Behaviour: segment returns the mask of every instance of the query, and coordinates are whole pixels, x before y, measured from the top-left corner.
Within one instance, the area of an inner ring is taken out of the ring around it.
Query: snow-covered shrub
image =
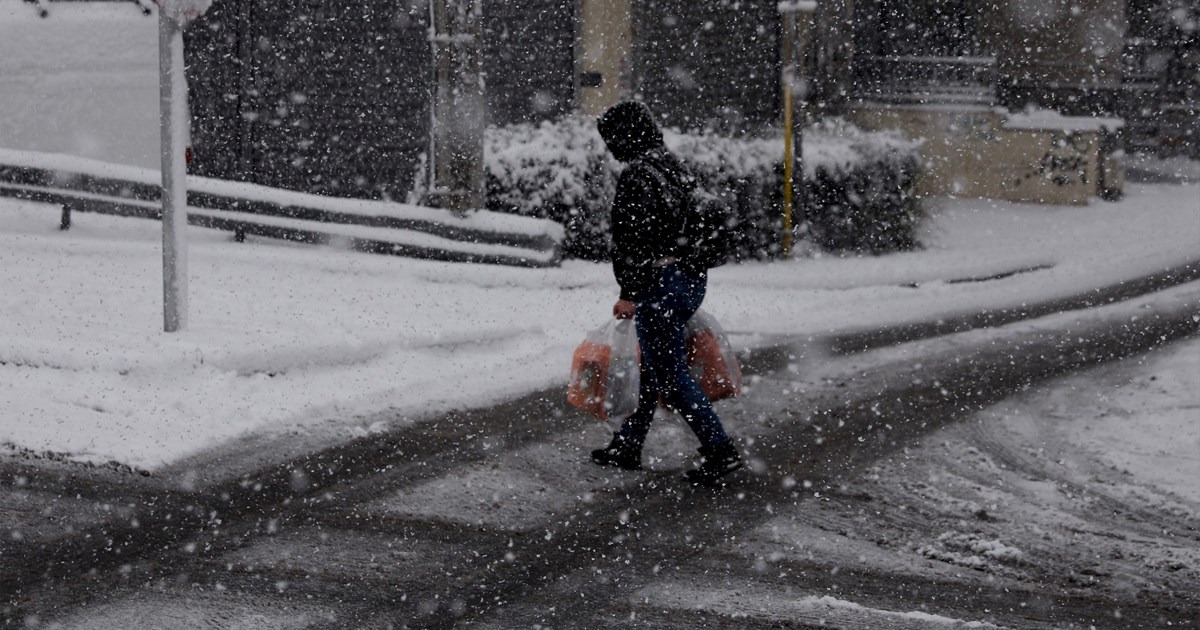
[[[916,228],[924,213],[915,192],[920,163],[916,150],[918,145],[892,133],[866,132],[841,121],[830,121],[809,129],[805,146],[805,189],[803,230],[811,241],[827,251],[880,254],[917,248]]]
[[[804,137],[805,205],[795,216],[799,234],[827,250],[879,253],[917,246],[913,231],[921,211],[912,194],[917,166],[915,146],[891,134],[865,132],[845,123],[833,121],[808,128]],[[488,210],[554,219],[566,226],[565,256],[597,260],[608,257],[609,207],[620,166],[608,156],[591,117],[569,117],[558,121],[488,129],[485,152]],[[665,141],[697,177],[702,188],[725,197],[735,209],[741,241],[738,253],[741,258],[766,258],[778,253],[782,218],[782,138],[738,138],[664,130]]]
[[[600,260],[607,257],[609,233],[609,203],[614,193],[617,164],[608,157],[604,144],[596,129],[594,118],[567,117],[558,121],[489,128],[485,135],[485,168],[487,209],[554,220],[564,225],[567,232],[562,251],[566,257]]]

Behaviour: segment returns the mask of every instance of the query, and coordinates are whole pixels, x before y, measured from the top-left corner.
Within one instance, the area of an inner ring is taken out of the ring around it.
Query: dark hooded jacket
[[[598,123],[599,132],[615,158],[627,164],[619,176],[611,211],[612,239],[612,263],[622,299],[637,301],[655,280],[655,263],[678,256],[686,202],[694,187],[694,180],[681,163],[664,145],[661,132],[648,108],[639,102],[622,102],[612,107],[603,114]],[[704,271],[690,269],[681,261],[686,272],[699,273]]]

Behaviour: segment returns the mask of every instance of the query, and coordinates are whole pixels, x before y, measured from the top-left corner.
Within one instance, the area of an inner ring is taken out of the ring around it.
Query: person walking
[[[700,464],[686,474],[691,483],[719,486],[724,476],[742,467],[742,459],[709,400],[688,369],[685,352],[686,324],[706,297],[707,267],[689,260],[686,244],[681,238],[695,182],[684,166],[664,145],[661,132],[649,108],[640,102],[623,101],[607,109],[598,121],[598,131],[615,159],[627,164],[619,176],[611,210],[613,270],[621,292],[613,310],[614,318],[634,318],[641,354],[641,384],[637,411],[626,419],[608,446],[591,452],[594,463],[639,471],[642,449],[660,397],[681,414],[700,441]]]

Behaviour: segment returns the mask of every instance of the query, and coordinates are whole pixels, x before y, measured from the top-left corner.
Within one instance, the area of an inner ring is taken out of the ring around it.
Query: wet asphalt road
[[[871,463],[1016,392],[1059,375],[1151,349],[1200,330],[1196,290],[1186,299],[1150,304],[1136,322],[1123,315],[954,337],[853,356],[845,352],[952,331],[883,331],[812,343],[790,343],[749,356],[750,392],[720,409],[750,455],[751,469],[720,490],[691,488],[679,481],[693,445],[679,425],[664,421],[647,448],[651,469],[640,474],[595,468],[584,460],[605,434],[561,403],[561,391],[540,392],[491,409],[460,413],[294,457],[262,470],[246,464],[270,445],[252,444],[211,461],[149,475],[117,467],[84,467],[31,454],[0,463],[0,509],[13,516],[0,543],[0,616],[9,626],[114,627],[583,627],[925,627],[905,618],[869,621],[807,616],[746,618],[691,604],[647,605],[638,601],[663,600],[662,585],[680,581],[719,593],[744,584],[749,600],[790,589],[835,590],[899,610],[922,609],[934,598],[940,614],[1016,627],[1151,627],[1197,622],[1200,587],[1122,600],[1120,620],[1109,615],[1115,595],[1090,593],[1050,574],[1020,588],[989,588],[947,577],[904,581],[876,571],[832,571],[819,560],[783,562],[769,573],[739,558],[739,544],[770,521],[838,504],[853,512],[863,507],[842,490]],[[1195,279],[1194,265],[1171,276],[1113,288],[1113,298],[1029,308],[1024,317],[1115,301]],[[1150,515],[1156,524],[1200,543],[1195,524],[1173,515]],[[302,440],[280,448],[284,454],[305,452]]]

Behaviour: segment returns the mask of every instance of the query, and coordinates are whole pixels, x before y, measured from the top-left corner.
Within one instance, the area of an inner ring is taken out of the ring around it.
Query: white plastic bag
[[[637,411],[640,383],[640,352],[633,319],[613,320],[591,332],[574,352],[567,402],[603,420],[614,419],[621,421]]]
[[[713,316],[699,308],[687,322],[687,359],[690,371],[710,400],[714,401],[739,396],[742,386],[742,376],[739,363],[730,343],[721,326]]]

